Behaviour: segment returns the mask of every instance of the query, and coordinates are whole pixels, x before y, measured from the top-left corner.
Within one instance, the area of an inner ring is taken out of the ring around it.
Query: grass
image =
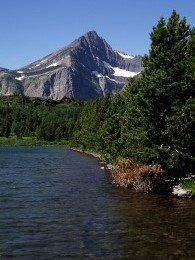
[[[191,180],[186,180],[182,181],[180,185],[181,185],[182,188],[191,190],[195,195],[195,180],[193,179],[189,179]]]
[[[12,136],[7,138],[5,137],[0,137],[0,145],[11,146],[28,146],[45,145],[67,145],[67,142],[65,141],[58,141],[52,142],[41,140],[37,140],[36,138],[32,137],[27,137],[17,138],[16,136]]]

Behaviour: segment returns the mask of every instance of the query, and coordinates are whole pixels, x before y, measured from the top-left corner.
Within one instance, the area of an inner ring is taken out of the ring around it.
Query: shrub
[[[167,193],[170,189],[168,182],[165,181],[165,172],[162,170],[160,165],[151,165],[137,164],[130,159],[126,159],[116,162],[116,163],[111,171],[111,175],[113,180],[113,184],[116,184],[117,186],[121,186],[129,188],[132,188],[137,191],[142,191],[148,193],[153,193],[151,192],[160,193]]]

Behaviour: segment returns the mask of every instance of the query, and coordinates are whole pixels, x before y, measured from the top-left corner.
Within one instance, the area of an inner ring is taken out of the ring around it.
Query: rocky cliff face
[[[16,71],[12,71],[0,68],[0,94],[3,95],[19,94],[32,97],[50,98],[58,101],[64,97],[72,97],[84,100],[88,100],[98,96],[113,95],[122,89],[127,82],[129,77],[133,77],[139,74],[142,68],[142,60],[141,56],[130,56],[118,51],[114,51],[109,44],[94,31],[90,31],[67,46],[55,52]]]

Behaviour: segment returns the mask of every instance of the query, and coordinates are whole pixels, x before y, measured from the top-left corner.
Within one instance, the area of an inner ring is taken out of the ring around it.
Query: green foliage
[[[99,130],[98,140],[99,146],[99,150],[106,154],[104,155],[109,158],[110,156],[114,159],[119,156],[119,152],[121,149],[121,157],[122,155],[122,148],[123,146],[121,136],[122,123],[123,119],[122,115],[124,111],[124,100],[122,95],[121,94],[117,94],[117,95],[113,97],[111,101],[107,111],[107,115],[104,121],[102,121],[101,127]]]
[[[164,169],[175,174],[184,174],[184,172],[192,172],[194,163],[194,143],[192,138],[194,130],[194,67],[194,45],[194,32],[187,23],[185,19],[180,20],[179,16],[174,10],[167,23],[162,17],[157,25],[153,29],[151,36],[151,48],[148,55],[144,57],[144,68],[141,78],[129,82],[129,85],[126,90],[129,102],[128,109],[129,119],[130,140],[133,133],[135,138],[139,143],[137,146],[131,142],[129,143],[138,154],[141,148],[142,152],[139,159],[146,163],[156,163],[161,164]]]
[[[185,180],[180,183],[181,187],[185,189],[189,189],[190,190],[195,194],[195,180],[193,179],[189,179],[191,180]]]
[[[77,146],[79,145],[83,150],[87,149],[90,150],[99,151],[100,150],[99,133],[101,128],[104,121],[107,117],[107,113],[109,105],[111,101],[111,97],[108,97],[104,98],[98,98],[84,104],[82,111],[78,120],[75,125],[73,137],[71,142],[73,146]]]
[[[59,102],[31,98],[12,96],[14,97],[0,97],[0,136],[5,137],[9,137],[10,135],[17,136],[18,139],[22,139],[24,137],[34,137],[38,140],[43,140],[51,142],[54,141],[69,140],[72,134],[74,126],[78,116],[80,109],[82,105],[81,102],[75,102],[77,101],[70,102],[66,100]]]

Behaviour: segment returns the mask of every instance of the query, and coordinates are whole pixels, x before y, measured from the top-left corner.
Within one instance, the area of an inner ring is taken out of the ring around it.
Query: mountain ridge
[[[10,71],[4,68],[0,69],[0,95],[5,95],[18,94],[31,97],[37,97],[48,98],[56,100],[60,100],[64,97],[75,98],[83,100],[88,100],[100,96],[113,95],[122,89],[127,82],[128,78],[138,75],[142,68],[142,56],[130,56],[122,52],[116,51],[102,38],[98,35],[96,31],[90,31],[66,46],[17,70]]]

